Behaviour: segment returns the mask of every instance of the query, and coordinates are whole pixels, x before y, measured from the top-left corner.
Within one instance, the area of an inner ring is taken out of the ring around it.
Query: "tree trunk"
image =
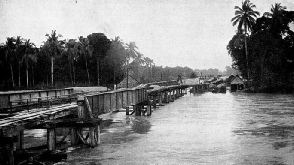
[[[69,63],[70,75],[71,84],[73,85],[74,83],[73,84],[72,71],[72,66],[71,59],[69,59]]]
[[[100,83],[99,79],[99,75],[100,77],[99,72],[100,72],[99,65],[99,58],[97,58],[97,83],[98,87],[100,84],[99,81]]]
[[[28,62],[26,62],[26,81],[27,89],[29,86],[29,79],[28,66]]]
[[[249,70],[248,54],[247,45],[247,35],[246,37],[247,31],[245,27],[245,52],[246,56],[247,68],[247,79],[249,80],[250,79]]]
[[[113,72],[113,81],[115,87],[115,69]],[[114,88],[114,90],[115,90],[115,89]]]
[[[72,64],[73,70],[73,81],[74,85],[76,83],[75,79],[76,81],[75,70],[74,60]]]
[[[10,67],[11,73],[12,83],[13,89],[15,86],[13,73],[13,69],[11,61],[10,63]]]
[[[18,82],[18,86],[21,87],[21,80],[20,82],[21,77],[20,72],[20,68],[21,62],[19,60],[18,71],[18,75],[19,77]]]
[[[85,55],[85,61],[87,74],[88,82],[89,85],[90,83],[90,78],[88,68],[87,59]]]
[[[54,83],[53,77],[54,79],[54,74],[53,76],[54,72],[54,66],[53,68],[54,64],[54,59],[55,58],[51,57],[51,82],[52,88]]]
[[[32,85],[34,88],[34,68],[32,64]]]

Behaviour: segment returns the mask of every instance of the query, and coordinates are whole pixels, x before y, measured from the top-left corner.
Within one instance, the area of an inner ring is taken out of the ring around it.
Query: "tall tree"
[[[66,51],[64,52],[67,56],[70,69],[70,77],[72,85],[74,85],[76,80],[75,67],[75,62],[77,58],[78,52],[79,51],[78,48],[78,44],[75,40],[71,39],[67,41],[65,45],[65,49]]]
[[[241,8],[237,6],[235,6],[235,15],[237,15],[230,20],[233,22],[233,26],[236,26],[234,25],[238,24],[238,32],[241,32],[243,28],[244,29],[245,35],[245,50],[247,65],[247,76],[248,80],[250,78],[249,71],[248,57],[247,42],[247,38],[248,32],[250,32],[255,21],[254,17],[256,18],[259,13],[259,12],[253,10],[256,6],[248,0],[245,0],[242,4]]]
[[[21,66],[24,53],[24,49],[23,40],[20,36],[17,36],[15,43],[15,54],[18,61],[18,86],[21,87]]]
[[[81,35],[78,39],[77,47],[79,55],[84,57],[85,61],[86,70],[87,74],[88,84],[90,84],[90,76],[88,66],[88,58],[92,56],[92,48],[89,44],[89,40],[87,38],[83,38]]]
[[[111,42],[103,33],[93,33],[87,36],[87,37],[89,41],[89,45],[91,45],[93,52],[93,56],[94,56],[96,60],[97,72],[97,84],[99,87],[100,83],[100,67],[101,59],[102,59],[106,56],[106,52],[109,50]]]
[[[116,35],[115,39],[113,39],[111,44],[109,54],[110,52],[110,57],[109,61],[111,61],[111,63],[113,70],[113,83],[116,84],[116,78],[125,63],[126,60],[124,56],[125,52],[125,49],[124,44],[118,35],[117,37]]]
[[[22,62],[24,62],[26,67],[26,85],[28,89],[29,85],[29,65],[30,61],[34,62],[38,61],[37,60],[34,48],[35,48],[35,45],[32,43],[31,43],[29,39],[25,42],[25,48],[24,55],[22,59]]]
[[[14,76],[13,72],[14,74],[13,67],[13,62],[15,58],[15,53],[14,51],[15,47],[15,43],[14,45],[15,39],[12,37],[8,37],[6,43],[5,47],[6,47],[5,49],[6,61],[10,62],[9,63],[11,77],[12,85],[13,89],[15,86]]]
[[[60,34],[57,35],[56,32],[56,30],[52,30],[52,32],[49,36],[49,34],[44,35],[47,36],[47,41],[45,42],[43,47],[42,47],[46,54],[50,57],[51,63],[51,85],[54,86],[54,60],[57,56],[61,55],[63,47],[64,47],[65,42],[62,40],[58,40],[60,39],[58,38],[63,36]]]

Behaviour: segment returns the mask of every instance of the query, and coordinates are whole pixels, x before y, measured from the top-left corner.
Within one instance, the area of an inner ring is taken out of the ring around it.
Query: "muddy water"
[[[241,164],[248,165],[254,164],[267,165],[289,165],[294,164],[294,96],[288,95],[250,94],[235,93],[219,94],[206,93],[195,95],[187,95],[179,99],[174,102],[159,108],[150,117],[142,116],[138,117],[132,116],[125,116],[124,112],[113,114],[110,118],[115,122],[109,126],[102,129],[102,143],[99,147],[93,148],[75,148],[69,151],[68,160],[63,164],[86,165],[123,164],[127,165],[172,164],[205,164],[214,165],[218,164],[225,165]]]

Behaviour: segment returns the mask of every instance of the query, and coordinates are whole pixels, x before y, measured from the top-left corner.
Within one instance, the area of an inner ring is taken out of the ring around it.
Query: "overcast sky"
[[[234,6],[241,6],[242,0],[0,0],[0,43],[5,42],[6,38],[19,35],[24,38],[29,39],[37,45],[39,45],[46,40],[45,34],[55,30],[66,39],[76,38],[79,36],[86,36],[91,33],[96,32],[101,32],[106,34],[109,39],[118,36],[125,42],[134,41],[138,47],[140,52],[154,60],[156,65],[169,66],[187,66],[193,69],[201,69],[216,68],[224,71],[225,66],[230,66],[232,61],[226,50],[226,45],[235,33],[236,29],[230,21],[234,14]],[[270,11],[271,5],[278,2],[287,7],[287,10],[294,10],[293,0],[250,0],[257,6],[256,10],[262,14],[266,11]]]

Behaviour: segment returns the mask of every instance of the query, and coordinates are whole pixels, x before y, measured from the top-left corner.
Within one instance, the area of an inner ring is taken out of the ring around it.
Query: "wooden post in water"
[[[100,121],[97,126],[94,128],[96,129],[95,132],[96,132],[97,144],[98,146],[101,142],[100,129]]]
[[[174,102],[174,94],[173,96],[174,90],[172,89],[170,93],[171,102]]]
[[[151,106],[150,102],[148,100],[147,111],[147,116],[151,116],[152,113]]]
[[[159,101],[159,106],[163,106],[162,99],[162,94],[163,93],[159,92],[159,99],[158,97]]]
[[[47,149],[50,151],[55,151],[56,149],[56,136],[55,123],[47,123]]]
[[[90,147],[94,147],[98,144],[96,144],[95,135],[95,127],[89,127],[89,133]]]
[[[24,141],[23,142],[24,138],[24,132],[22,129],[17,136],[17,141],[16,150],[22,150],[23,149],[23,145]]]
[[[135,114],[135,116],[141,116],[141,106],[137,104],[134,106]]]
[[[126,115],[129,115],[129,106],[127,106],[126,109]]]
[[[156,109],[156,95],[154,95],[153,98],[153,108]]]
[[[71,145],[75,145],[78,144],[79,140],[77,132],[77,129],[75,128],[71,128]]]
[[[168,91],[164,91],[164,103],[169,103],[169,100]]]

